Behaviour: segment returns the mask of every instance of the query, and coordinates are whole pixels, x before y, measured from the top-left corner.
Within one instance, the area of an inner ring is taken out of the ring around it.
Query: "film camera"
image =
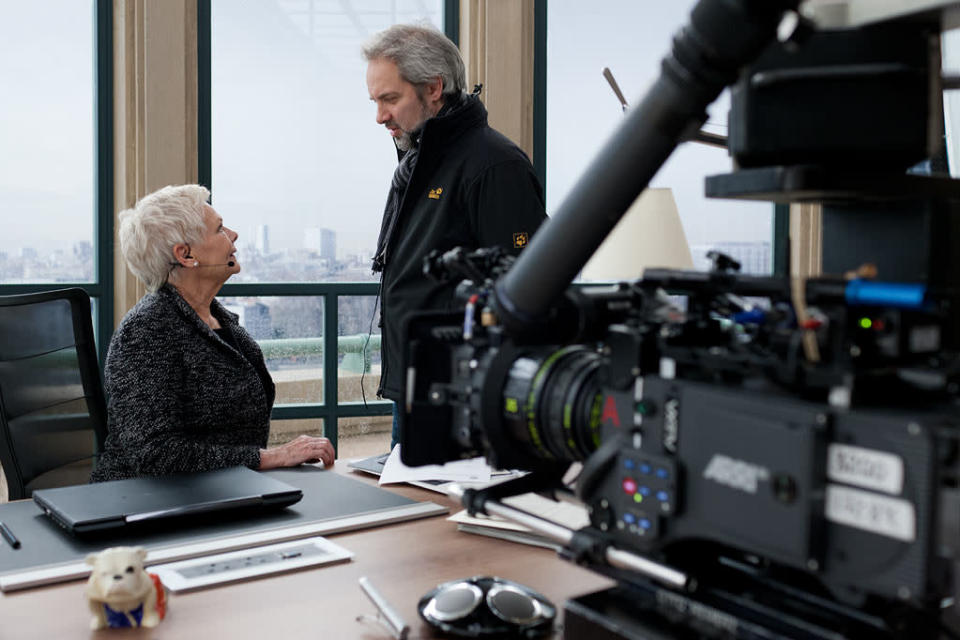
[[[960,182],[915,171],[916,164],[942,153],[939,49],[935,47],[952,3],[922,2],[922,11],[887,2],[890,17],[855,26],[831,27],[819,11],[854,2],[802,7],[794,0],[701,0],[664,61],[659,79],[593,162],[571,194],[516,261],[495,249],[449,251],[429,258],[426,273],[457,288],[461,309],[409,317],[405,406],[400,416],[403,462],[418,465],[483,454],[497,467],[529,469],[527,477],[463,497],[471,511],[490,511],[506,494],[557,489],[572,462],[583,462],[575,491],[591,512],[591,526],[562,537],[565,557],[617,579],[618,587],[567,603],[565,634],[575,637],[900,638],[958,637],[951,628],[960,542],[958,482],[960,434],[958,320]],[[647,270],[641,280],[609,287],[571,287],[575,275],[676,146],[699,130],[707,105],[729,84],[732,90],[728,145],[736,171],[707,179],[708,196],[823,203],[825,271],[839,275],[810,278],[740,275],[733,260],[717,255],[711,272]],[[865,261],[875,263],[883,280],[852,272]]]

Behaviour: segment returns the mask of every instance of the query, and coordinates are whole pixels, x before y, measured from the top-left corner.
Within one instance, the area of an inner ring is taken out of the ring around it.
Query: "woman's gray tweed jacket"
[[[210,329],[173,287],[167,284],[156,293],[144,296],[122,321],[110,343],[104,374],[108,403],[108,432],[105,449],[92,476],[93,481],[211,470],[234,466],[260,467],[260,449],[266,447],[275,389],[259,347],[237,322],[237,316],[225,310],[215,299],[210,308],[223,328],[231,331],[239,347],[239,352]]]

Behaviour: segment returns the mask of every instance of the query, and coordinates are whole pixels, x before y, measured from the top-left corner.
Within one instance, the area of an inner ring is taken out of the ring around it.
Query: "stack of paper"
[[[526,527],[496,516],[470,516],[465,509],[453,515],[447,519],[458,524],[458,530],[527,544],[555,549],[559,549],[559,545],[547,539]],[[503,503],[522,510],[574,530],[579,529],[589,524],[589,517],[586,507],[581,504],[563,501],[555,501],[533,493],[503,499]]]

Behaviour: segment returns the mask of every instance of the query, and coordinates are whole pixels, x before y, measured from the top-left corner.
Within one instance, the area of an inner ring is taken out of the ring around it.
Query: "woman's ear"
[[[194,260],[190,250],[189,244],[185,243],[177,243],[172,248],[173,262],[184,267],[188,267],[193,266]]]

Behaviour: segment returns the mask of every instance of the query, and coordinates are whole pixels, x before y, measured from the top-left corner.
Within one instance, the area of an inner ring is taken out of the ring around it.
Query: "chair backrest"
[[[11,500],[29,497],[34,489],[88,482],[92,463],[102,450],[106,429],[105,400],[93,332],[89,296],[80,288],[71,288],[41,293],[0,296],[0,457]]]

